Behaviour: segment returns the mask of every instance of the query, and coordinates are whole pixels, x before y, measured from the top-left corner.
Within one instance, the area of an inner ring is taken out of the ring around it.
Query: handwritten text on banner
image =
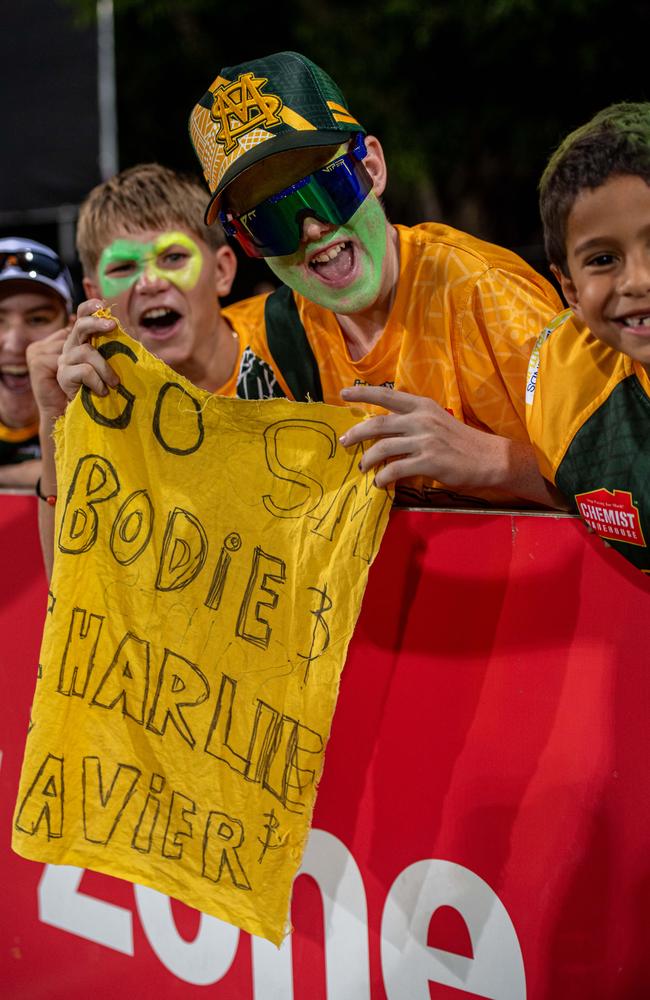
[[[343,449],[337,439],[358,417],[344,408],[282,401],[251,402],[215,397],[195,388],[119,331],[97,342],[120,376],[122,385],[103,399],[82,391],[57,427],[58,498],[55,565],[33,710],[14,821],[13,848],[27,858],[94,869],[157,888],[195,907],[278,943],[286,932],[291,886],[305,846],[346,651],[360,607],[369,567],[377,551],[389,512],[390,498],[357,469],[361,452]]]

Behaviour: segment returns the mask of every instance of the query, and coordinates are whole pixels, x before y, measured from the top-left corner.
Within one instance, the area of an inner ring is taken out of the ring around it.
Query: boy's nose
[[[150,267],[146,267],[139,276],[135,284],[136,290],[144,291],[148,293],[152,293],[166,287],[168,283],[167,279],[157,271],[155,271]]]
[[[645,253],[642,255],[636,255],[627,259],[619,286],[620,294],[631,295],[647,295],[650,291],[650,254]]]
[[[329,223],[324,223],[311,216],[306,216],[302,222],[302,243],[316,242],[329,232],[333,231],[336,227]]]
[[[23,323],[17,321],[10,323],[0,335],[3,349],[8,353],[18,356],[24,353],[31,340],[28,332]]]

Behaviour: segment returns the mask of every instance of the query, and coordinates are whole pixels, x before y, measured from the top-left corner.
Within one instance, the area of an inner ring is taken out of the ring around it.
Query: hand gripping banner
[[[357,469],[361,451],[344,450],[337,439],[360,417],[345,408],[280,400],[257,402],[215,397],[192,386],[119,330],[97,340],[97,346],[119,374],[122,385],[103,399],[82,390],[56,426],[58,496],[56,509],[55,562],[34,700],[14,820],[13,848],[25,858],[81,866],[142,883],[278,944],[287,931],[290,893],[308,834],[343,665],[371,565],[387,522],[391,497]]]

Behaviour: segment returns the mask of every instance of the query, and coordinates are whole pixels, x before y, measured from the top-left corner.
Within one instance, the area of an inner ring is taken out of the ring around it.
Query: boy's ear
[[[387,169],[383,149],[380,142],[375,136],[368,135],[364,137],[367,151],[367,155],[362,162],[369,174],[373,182],[373,191],[377,197],[381,197],[386,187],[387,179]]]
[[[579,300],[576,287],[572,279],[563,272],[559,266],[555,264],[551,264],[550,269],[561,288],[563,296],[568,306],[579,316]]]
[[[95,279],[92,279],[88,277],[82,277],[82,285],[87,298],[103,298],[98,284]]]
[[[237,259],[233,249],[228,244],[220,247],[214,252],[215,272],[215,281],[217,294],[220,298],[228,295],[232,287],[237,268]]]

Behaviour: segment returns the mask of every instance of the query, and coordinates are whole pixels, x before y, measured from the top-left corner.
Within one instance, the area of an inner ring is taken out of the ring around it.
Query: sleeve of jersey
[[[575,435],[606,398],[625,372],[625,367],[617,363],[621,356],[606,345],[596,340],[582,324],[577,323],[570,310],[564,310],[542,332],[531,355],[525,392],[527,429],[542,475],[550,481],[555,482],[557,472]]]
[[[460,322],[460,336],[456,347],[464,411],[479,425],[498,435],[521,441],[527,441],[525,406],[525,392],[529,359],[539,334],[562,306],[552,287],[540,278],[538,284],[524,276],[497,268],[489,268],[477,279]]]
[[[557,433],[557,421],[553,419],[551,399],[551,412],[545,415],[545,402],[550,376],[548,372],[548,339],[551,332],[547,327],[541,334],[535,346],[530,360],[525,393],[527,430],[541,474],[550,482],[554,483],[561,443],[555,440]]]

